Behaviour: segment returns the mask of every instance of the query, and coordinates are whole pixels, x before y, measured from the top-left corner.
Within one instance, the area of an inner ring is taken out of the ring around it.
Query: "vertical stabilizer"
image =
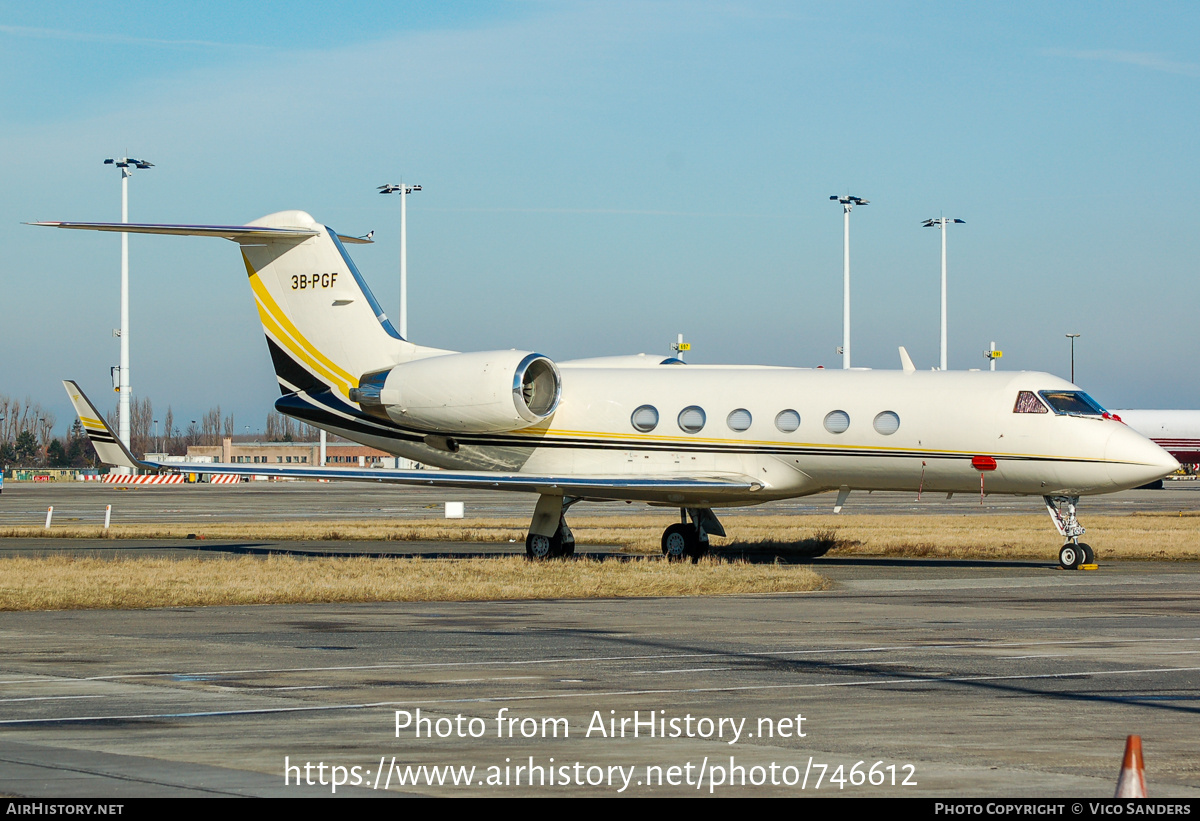
[[[316,222],[304,211],[285,211],[254,221],[251,226],[306,229],[316,232],[310,236],[263,240],[258,236],[238,240],[282,393],[301,391],[314,393],[329,389],[345,397],[364,373],[386,368],[410,356],[415,348],[399,337],[334,232]]]

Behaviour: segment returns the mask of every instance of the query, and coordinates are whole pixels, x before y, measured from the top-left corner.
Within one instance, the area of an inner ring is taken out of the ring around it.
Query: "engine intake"
[[[462,433],[512,431],[528,427],[546,419],[556,410],[561,397],[561,375],[553,361],[541,354],[518,351],[449,354],[422,359],[363,375],[358,388],[350,390],[350,399],[372,415],[425,431]]]

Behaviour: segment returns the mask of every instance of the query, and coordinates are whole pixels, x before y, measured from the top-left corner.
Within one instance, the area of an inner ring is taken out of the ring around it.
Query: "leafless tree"
[[[219,405],[211,409],[204,415],[202,422],[202,440],[201,444],[208,446],[220,444],[220,434],[221,412]]]
[[[163,452],[173,455],[179,455],[176,451],[176,443],[172,432],[173,430],[174,420],[172,408],[169,405],[163,420],[163,443],[162,448]]]

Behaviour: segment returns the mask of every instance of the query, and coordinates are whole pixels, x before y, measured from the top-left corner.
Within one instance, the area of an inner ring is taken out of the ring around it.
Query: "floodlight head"
[[[394,184],[386,184],[378,187],[379,192],[382,194],[387,194],[394,193],[401,190],[401,186]]]
[[[154,167],[154,164],[146,161],[140,160],[129,160],[134,163],[138,169],[148,169]]]
[[[423,186],[419,185],[414,185],[410,188],[410,192],[413,191],[421,191]]]
[[[848,195],[843,196],[833,195],[830,200],[839,202],[848,210],[852,208],[856,205],[868,205],[869,201],[856,196]]]

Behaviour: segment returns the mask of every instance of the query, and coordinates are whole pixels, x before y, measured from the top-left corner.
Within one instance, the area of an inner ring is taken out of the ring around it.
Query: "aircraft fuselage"
[[[1060,496],[1099,494],[1135,487],[1170,470],[1175,461],[1159,447],[1118,421],[1101,415],[1013,412],[1019,392],[1078,391],[1070,382],[1041,372],[917,372],[680,365],[628,368],[576,366],[561,362],[562,399],[551,419],[515,432],[456,435],[454,453],[419,441],[421,431],[388,431],[370,420],[347,426],[328,413],[295,414],[394,454],[443,468],[568,475],[695,476],[745,475],[762,483],[761,489],[693,498],[682,494],[670,502],[708,506],[740,505],[837,489],[979,492],[982,474],[984,492]],[[642,429],[656,415],[652,429],[638,430],[634,413],[642,410]]]

